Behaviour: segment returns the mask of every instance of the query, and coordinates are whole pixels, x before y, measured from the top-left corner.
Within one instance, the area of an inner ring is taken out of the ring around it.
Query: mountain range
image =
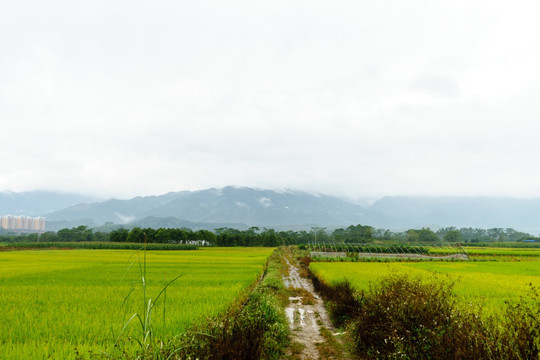
[[[101,202],[84,203],[46,214],[47,221],[70,221],[90,219],[96,224],[111,223],[149,224],[160,222],[161,226],[180,220],[194,223],[195,227],[216,228],[216,224],[239,228],[245,228],[252,226],[291,228],[301,226],[308,228],[312,226],[347,226],[351,224],[366,223],[382,224],[381,220],[390,221],[382,214],[375,214],[358,205],[329,195],[315,195],[298,191],[278,191],[229,186],[220,189],[174,192],[158,196],[137,197],[129,200],[109,200]],[[163,222],[167,217],[169,222]]]
[[[136,197],[128,200],[113,199],[102,201],[81,195],[49,192],[9,193],[0,193],[0,214],[19,214],[31,216],[46,216],[48,230],[80,225],[97,226],[116,224],[127,226],[158,227],[186,227],[194,229],[214,229],[225,226],[243,229],[253,226],[283,229],[308,229],[313,226],[321,226],[331,228],[346,227],[352,224],[360,224],[395,230],[425,227],[437,228],[449,226],[487,228],[508,228],[535,233],[540,232],[540,199],[526,199],[483,197],[422,197],[390,196],[381,198],[370,205],[361,205],[333,196],[289,190],[279,191],[230,186],[218,189],[172,192],[157,196]]]
[[[85,203],[98,201],[99,199],[94,197],[71,193],[62,193],[49,191],[16,192],[6,191],[0,193],[0,215],[9,215],[41,216],[57,210],[62,209],[80,203]]]

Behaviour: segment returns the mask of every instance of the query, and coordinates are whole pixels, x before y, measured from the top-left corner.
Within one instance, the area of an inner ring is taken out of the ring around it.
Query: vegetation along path
[[[340,334],[335,332],[325,307],[323,301],[317,293],[314,288],[311,280],[303,276],[305,269],[297,267],[291,263],[287,257],[284,258],[288,266],[288,276],[282,276],[286,287],[290,290],[289,304],[285,310],[291,331],[291,345],[287,352],[286,357],[290,359],[344,359],[349,358],[343,352],[340,344],[335,336]]]

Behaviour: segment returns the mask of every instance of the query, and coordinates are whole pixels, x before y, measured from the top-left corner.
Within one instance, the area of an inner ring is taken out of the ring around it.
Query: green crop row
[[[146,249],[147,250],[197,250],[198,248],[196,245],[155,243],[148,244],[138,243],[124,243],[102,242],[23,242],[17,243],[4,244],[4,248],[15,249],[41,249],[50,248],[73,249],[117,249],[140,250]]]
[[[467,254],[471,255],[494,256],[525,256],[540,257],[540,248],[522,248],[490,247],[467,247],[466,250]]]
[[[482,242],[462,243],[462,246],[467,247],[485,247],[506,248],[521,248],[540,249],[540,242],[517,242],[511,241],[513,242]]]

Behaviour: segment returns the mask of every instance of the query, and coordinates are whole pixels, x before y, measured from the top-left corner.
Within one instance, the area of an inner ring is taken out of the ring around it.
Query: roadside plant
[[[540,295],[538,289],[530,283],[530,288],[527,296],[521,296],[519,302],[515,304],[511,304],[507,302],[507,306],[504,318],[505,319],[503,328],[499,331],[498,348],[500,358],[517,359],[540,359]]]
[[[434,278],[427,281],[405,275],[394,274],[384,279],[361,297],[359,309],[350,325],[350,332],[354,347],[354,352],[362,358],[385,359],[405,358],[412,359],[489,359],[489,336],[481,317],[477,311],[464,311],[458,307],[453,291],[453,284]]]
[[[136,342],[143,356],[148,353],[151,353],[157,345],[154,334],[153,321],[154,311],[159,300],[163,297],[163,316],[164,322],[166,317],[166,289],[183,275],[182,273],[166,283],[158,294],[153,298],[148,296],[147,291],[147,260],[146,235],[144,235],[145,242],[144,247],[139,250],[138,255],[142,250],[143,260],[139,255],[138,259],[139,271],[139,281],[135,283],[130,290],[124,299],[122,306],[126,305],[135,291],[137,283],[140,285],[142,295],[141,302],[142,311],[132,314],[122,327],[116,338],[115,347],[119,346],[120,342],[125,340],[124,335],[132,323],[135,323],[138,330],[135,334],[130,333],[127,340]]]

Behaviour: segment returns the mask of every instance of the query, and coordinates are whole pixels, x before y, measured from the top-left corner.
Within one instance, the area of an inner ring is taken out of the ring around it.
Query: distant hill
[[[120,200],[114,199],[98,202],[86,203],[82,203],[57,211],[52,212],[46,215],[47,221],[74,221],[80,219],[91,219],[97,225],[109,222],[125,224],[150,216],[149,212],[162,206],[175,199],[179,199],[191,193],[187,191],[185,192],[173,192],[158,196],[137,197],[127,200]]]
[[[226,187],[221,189],[211,189],[199,191],[170,193],[159,196],[139,197],[128,200],[115,200],[86,204],[81,204],[47,214],[47,219],[52,221],[84,219],[93,219],[96,224],[101,224],[106,222],[123,223],[139,222],[148,217],[153,218],[152,222],[156,223],[156,218],[169,218],[168,224],[173,220],[206,223],[231,224],[237,226],[262,226],[305,225],[322,226],[339,225],[346,226],[359,223],[381,223],[387,217],[373,213],[360,206],[335,197],[324,195],[315,195],[297,191],[277,191],[235,187]]]
[[[69,207],[82,202],[93,202],[98,200],[97,198],[78,194],[66,193],[61,193],[49,191],[34,191],[30,192],[0,192],[0,215],[14,215],[37,216],[41,216],[51,212]]]
[[[221,189],[173,192],[156,196],[137,197],[127,200],[115,199],[100,201],[80,195],[48,192],[14,193],[0,193],[0,213],[7,214],[41,215],[47,218],[47,229],[52,230],[80,225],[107,228],[112,223],[126,226],[157,227],[186,227],[196,229],[213,229],[221,227],[232,227],[245,230],[251,226],[270,227],[282,230],[291,229],[309,229],[313,226],[321,226],[330,228],[346,227],[352,224],[361,224],[396,230],[425,227],[437,228],[442,227],[509,228],[534,233],[540,233],[540,199],[523,199],[480,197],[416,197],[398,196],[381,198],[369,206],[362,206],[333,196],[312,194],[299,191],[278,191],[229,186]]]
[[[443,227],[453,226],[460,227],[491,228],[513,228],[517,230],[540,233],[540,199],[527,199],[480,197],[403,197],[385,197],[373,203],[369,209],[383,213],[394,218],[405,218],[411,222],[422,226]]]
[[[135,221],[130,224],[132,226],[137,226],[143,228],[187,228],[194,231],[203,230],[212,230],[227,227],[243,230],[247,230],[249,226],[239,223],[231,223],[197,222],[182,220],[172,217],[149,217]]]

